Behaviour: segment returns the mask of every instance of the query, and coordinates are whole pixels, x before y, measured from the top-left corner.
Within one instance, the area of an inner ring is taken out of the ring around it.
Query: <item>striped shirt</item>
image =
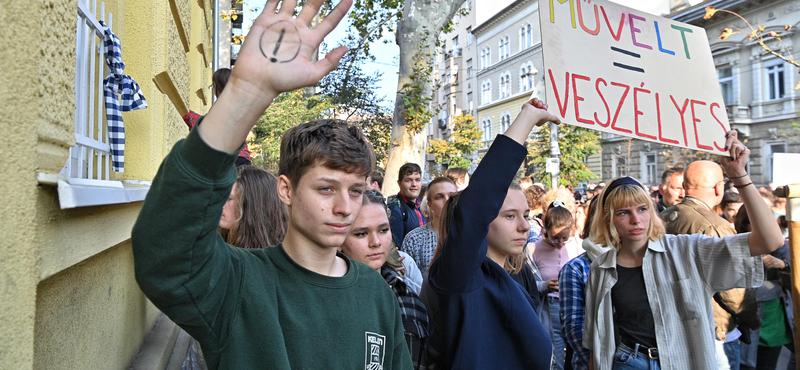
[[[654,317],[661,370],[700,370],[717,368],[714,343],[714,325],[711,302],[713,294],[718,291],[759,286],[763,280],[763,265],[760,257],[751,257],[748,241],[749,233],[719,238],[702,235],[664,235],[657,241],[650,241],[642,264],[648,300]],[[617,252],[612,249],[593,261],[587,287],[583,345],[590,350],[597,370],[611,370],[616,347],[614,328],[614,313],[611,296],[611,289],[617,281]]]

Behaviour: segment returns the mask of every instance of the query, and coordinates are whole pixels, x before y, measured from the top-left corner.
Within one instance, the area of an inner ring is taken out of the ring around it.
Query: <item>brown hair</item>
[[[450,228],[454,211],[460,197],[461,192],[456,192],[447,201],[442,219],[441,231],[438,239],[437,248],[431,261],[431,265],[442,252],[444,243]],[[509,274],[517,274],[521,272],[527,260],[526,254],[524,252],[517,255],[509,256],[503,267]],[[516,183],[511,183],[508,189],[513,190],[522,191],[521,187]]]
[[[590,234],[591,228],[596,211],[598,202],[599,196],[596,196],[592,198],[586,211],[586,219],[584,227],[581,233],[581,238],[584,239],[588,238]]]
[[[387,221],[391,215],[387,205],[383,197],[373,192],[366,191],[363,196],[362,208],[367,205],[373,204],[382,206],[383,209],[387,216]],[[387,256],[386,264],[395,269],[403,267],[398,247],[395,245],[393,237],[391,240],[392,245]],[[406,274],[400,273],[401,276]],[[391,233],[391,228],[389,232]]]
[[[537,209],[542,207],[542,200],[545,194],[545,190],[541,187],[537,185],[533,185],[524,190],[529,209]]]
[[[557,228],[567,227],[572,228],[576,222],[571,211],[565,207],[567,205],[558,200],[551,203],[548,207],[544,223],[544,228],[547,230]]]
[[[429,202],[430,200],[430,196],[431,196],[430,192],[434,185],[444,182],[452,184],[454,186],[456,186],[453,180],[447,177],[436,177],[428,184],[427,185],[427,191],[425,194],[425,198],[426,196]]]
[[[378,188],[382,188],[383,183],[384,179],[383,173],[377,170],[375,170],[371,172],[370,176],[372,180],[378,182]]]
[[[402,181],[406,175],[407,176],[412,175],[412,174],[417,173],[422,174],[421,169],[419,165],[415,163],[405,163],[405,164],[401,166],[398,172],[398,181]]]
[[[603,205],[598,205],[594,216],[592,222],[590,238],[594,243],[619,250],[620,246],[620,240],[619,235],[613,222],[613,215],[616,209],[642,204],[646,205],[650,213],[650,223],[648,226],[648,236],[650,240],[655,241],[666,233],[665,228],[660,218],[656,212],[655,207],[647,191],[639,185],[627,184],[623,184],[613,189],[607,195],[604,191],[600,198],[607,199]]]
[[[359,128],[347,125],[346,121],[326,119],[301,124],[290,129],[282,136],[279,165],[279,172],[288,178],[293,186],[297,186],[303,174],[310,168],[317,165],[324,166],[330,169],[361,175],[365,178],[372,172],[375,158],[371,144],[367,141]]]
[[[744,233],[749,232],[748,227],[750,224],[749,217],[747,213],[746,206],[742,205],[739,209],[735,218],[734,219],[734,226],[737,233]]]
[[[221,94],[227,83],[229,79],[232,71],[228,68],[221,68],[216,71],[212,74],[212,79],[214,90],[215,95],[218,96]]]
[[[277,178],[265,170],[255,166],[241,166],[238,168],[239,174],[236,182],[237,188],[235,198],[237,202],[236,218],[229,230],[219,230],[228,244],[245,249],[258,249],[278,244],[283,241],[287,231],[288,217],[287,207],[281,202],[277,193]]]
[[[464,182],[468,173],[467,169],[461,168],[448,168],[445,173],[445,177],[446,177],[450,178],[455,184],[459,181]]]

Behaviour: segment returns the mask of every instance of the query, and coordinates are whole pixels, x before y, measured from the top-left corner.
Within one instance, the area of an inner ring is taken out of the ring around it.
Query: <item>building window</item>
[[[509,127],[510,127],[511,121],[511,117],[510,113],[507,112],[501,115],[500,126],[500,134],[504,134]]]
[[[473,76],[473,64],[472,59],[468,59],[467,62],[467,71],[468,75],[467,78],[471,79]]]
[[[526,36],[527,43],[527,47],[529,47],[533,45],[532,40],[532,28],[531,24],[528,24],[526,28],[527,38]]]
[[[718,78],[724,102],[726,106],[731,105],[736,103],[733,98],[733,76],[731,67],[725,67],[717,70],[718,74]]]
[[[627,155],[623,154],[612,154],[612,178],[627,176],[628,174],[627,167],[628,163],[628,159]]]
[[[445,84],[449,84],[452,83],[451,76],[451,72],[449,67],[447,67],[446,70],[445,74],[444,81]]]
[[[773,142],[771,143],[767,143],[763,148],[765,165],[764,178],[761,182],[772,182],[774,178],[774,153],[787,153],[787,144],[784,142]]]
[[[533,68],[532,63],[528,62],[527,64],[523,64],[520,68],[520,91],[528,91],[532,89],[533,83]]]
[[[510,75],[507,71],[505,74],[500,76],[499,81],[499,97],[500,99],[508,97],[511,95],[511,90]]]
[[[481,104],[484,105],[490,103],[492,94],[491,81],[485,81],[481,86]]]
[[[470,93],[467,93],[467,105],[469,113],[470,114],[472,114],[474,107],[473,99],[473,95],[472,92],[468,92]]]
[[[472,0],[467,0],[467,8],[470,9],[472,8]]]
[[[489,67],[491,64],[491,48],[487,47],[481,51],[481,68],[485,69]]]
[[[457,109],[456,98],[455,96],[451,96],[451,98],[450,98],[452,110],[451,111],[452,114],[455,115],[457,114]]]
[[[641,178],[644,183],[649,185],[658,184],[660,180],[657,173],[657,156],[656,152],[647,152],[641,154],[641,161],[642,165],[641,172]]]
[[[521,51],[527,47],[525,28],[524,26],[520,28],[520,35],[519,50]]]
[[[487,118],[482,119],[482,123],[483,141],[485,147],[491,139],[492,138],[491,129],[492,123],[491,118]]]
[[[509,36],[504,36],[506,37],[501,38],[499,42],[499,57],[501,61],[509,57],[510,53],[509,40]]]
[[[467,42],[467,46],[469,46],[473,44],[473,36],[471,27],[468,27],[466,30]]]
[[[767,66],[766,68],[767,74],[768,94],[768,100],[774,100],[779,99],[783,97],[785,93],[784,80],[784,66],[782,61],[778,61],[781,63]]]
[[[458,36],[455,36],[452,41],[453,41],[453,45],[454,53],[459,47],[459,40]],[[459,55],[455,55],[453,56],[457,56]]]

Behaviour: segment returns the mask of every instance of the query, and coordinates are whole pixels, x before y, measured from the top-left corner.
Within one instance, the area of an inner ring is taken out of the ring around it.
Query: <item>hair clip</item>
[[[548,208],[549,209],[551,209],[557,207],[561,207],[566,208],[566,205],[562,202],[558,200],[556,200],[552,202]]]

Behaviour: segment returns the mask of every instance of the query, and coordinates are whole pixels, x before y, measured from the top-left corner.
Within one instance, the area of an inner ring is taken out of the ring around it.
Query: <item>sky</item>
[[[399,48],[394,42],[394,34],[384,35],[384,40],[389,40],[387,43],[380,42],[371,45],[371,50],[376,57],[375,61],[366,62],[363,68],[364,72],[371,75],[376,72],[382,73],[382,78],[378,84],[377,95],[385,98],[384,105],[389,107],[393,106],[397,89],[397,72],[398,68],[397,57],[399,53]],[[669,0],[609,0],[621,5],[656,15],[662,15],[669,12]],[[473,0],[476,5],[476,21],[478,25],[482,23],[513,2],[515,0]],[[346,36],[349,23],[344,20],[333,32],[326,37],[324,41],[328,46],[329,50],[336,46]],[[260,12],[251,12],[244,10],[243,30],[248,30],[254,19]],[[264,5],[264,0],[244,0],[244,9],[260,8]],[[690,5],[695,5],[703,0],[689,0]]]

